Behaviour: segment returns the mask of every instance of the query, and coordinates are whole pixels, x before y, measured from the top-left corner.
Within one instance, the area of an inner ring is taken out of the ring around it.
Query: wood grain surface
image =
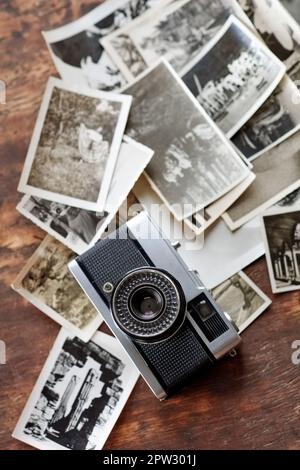
[[[264,258],[248,267],[246,272],[273,301],[273,305],[243,334],[243,343],[237,358],[224,360],[203,376],[196,379],[194,384],[174,397],[161,403],[152,394],[141,378],[106,444],[107,449],[300,449],[300,367],[291,363],[291,343],[300,337],[300,291],[272,296]],[[0,0],[0,55],[1,59],[0,78],[7,83],[7,105],[0,105],[1,204],[0,219],[1,262],[0,337],[7,344],[7,364],[0,366],[0,449],[30,449],[26,445],[12,438],[11,434],[60,327],[10,289],[10,285],[27,259],[45,236],[43,232],[16,212],[15,207],[20,197],[16,189],[41,99],[48,76],[56,72],[40,32],[69,22],[96,6],[97,2],[73,0]]]

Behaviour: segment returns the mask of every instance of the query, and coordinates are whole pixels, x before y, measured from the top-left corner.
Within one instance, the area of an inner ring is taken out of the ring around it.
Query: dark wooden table
[[[293,365],[291,359],[291,343],[300,337],[300,291],[272,296],[264,258],[247,268],[246,272],[275,302],[243,335],[243,345],[237,358],[224,361],[175,397],[162,403],[155,398],[141,378],[106,444],[106,449],[277,449],[300,449],[300,366]],[[46,234],[15,212],[15,206],[20,196],[16,189],[42,95],[48,76],[56,74],[40,31],[62,25],[80,16],[97,3],[75,0],[9,0],[1,0],[0,5],[1,12],[0,33],[1,67],[0,78],[7,83],[7,105],[0,105],[1,205],[0,220],[1,260],[0,338],[7,344],[7,364],[0,366],[0,449],[28,449],[29,447],[11,438],[11,434],[60,327],[11,290],[10,285],[25,262]]]

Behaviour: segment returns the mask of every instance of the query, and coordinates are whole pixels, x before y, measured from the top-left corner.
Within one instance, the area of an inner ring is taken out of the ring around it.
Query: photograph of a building
[[[30,443],[38,448],[56,449],[87,450],[101,449],[116,421],[138,377],[138,373],[125,354],[115,338],[99,332],[87,343],[61,330],[44,368],[35,387],[36,391],[30,397],[14,432],[15,437]]]
[[[263,222],[265,234],[266,250],[269,273],[272,289],[274,293],[283,292],[300,289],[300,210],[296,209],[292,210],[288,208],[286,209],[279,209],[263,216]]]

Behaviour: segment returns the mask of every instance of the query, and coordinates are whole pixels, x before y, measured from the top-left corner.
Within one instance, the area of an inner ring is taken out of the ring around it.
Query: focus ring
[[[153,268],[140,268],[126,275],[115,288],[112,298],[112,312],[115,320],[121,329],[131,336],[145,340],[158,338],[166,333],[177,321],[182,308],[182,293],[178,291],[180,289],[172,279],[164,272]],[[164,299],[164,309],[158,317],[152,320],[144,321],[136,317],[131,311],[129,307],[131,294],[140,287],[152,287],[159,291]]]

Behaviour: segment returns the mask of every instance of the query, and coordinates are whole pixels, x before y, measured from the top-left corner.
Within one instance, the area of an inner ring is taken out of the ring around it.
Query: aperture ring
[[[161,271],[154,268],[141,268],[127,274],[116,287],[112,296],[112,312],[116,322],[122,329],[130,335],[139,338],[149,339],[158,337],[162,335],[172,327],[176,321],[181,310],[182,295],[180,295],[178,288],[175,283],[168,275]],[[144,321],[136,317],[131,311],[129,307],[131,294],[139,287],[153,287],[159,291],[163,296],[165,305],[161,314],[153,320]]]

